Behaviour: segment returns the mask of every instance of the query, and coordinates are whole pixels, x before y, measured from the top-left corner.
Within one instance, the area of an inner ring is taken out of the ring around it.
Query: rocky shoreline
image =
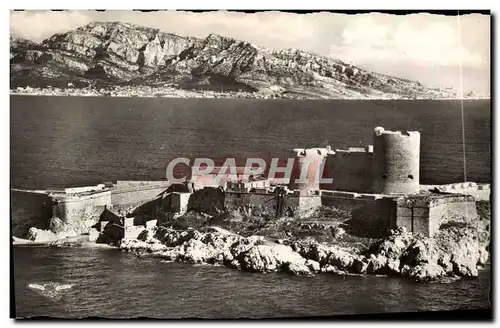
[[[61,222],[56,218],[51,219],[49,231],[32,227],[28,230],[27,239],[13,238],[13,245],[18,246],[80,247],[112,247],[141,256],[151,256],[165,260],[201,264],[223,265],[232,269],[254,272],[286,272],[296,275],[312,275],[320,273],[331,273],[341,275],[377,275],[403,277],[422,282],[437,281],[466,277],[478,277],[478,270],[488,262],[490,247],[490,202],[480,201],[478,207],[479,217],[473,220],[458,217],[450,218],[431,238],[409,232],[402,228],[395,229],[383,237],[373,238],[359,236],[345,225],[347,217],[339,210],[323,209],[308,220],[288,218],[276,218],[225,212],[213,216],[193,211],[180,215],[156,217],[154,225],[145,225],[135,239],[124,239],[97,229],[100,223],[87,223],[74,226]]]
[[[265,236],[253,235],[245,237],[217,227],[179,230],[171,227],[158,226],[153,228],[144,229],[136,239],[124,239],[117,241],[99,240],[97,231],[92,231],[87,235],[68,237],[32,240],[15,238],[13,242],[15,246],[82,247],[111,247],[140,256],[151,256],[165,260],[198,264],[223,265],[232,269],[251,272],[286,272],[296,275],[312,275],[320,273],[331,273],[341,275],[376,275],[405,277],[419,282],[438,281],[451,278],[478,277],[478,270],[489,261],[489,234],[474,227],[454,227],[441,231],[433,239],[408,232],[403,228],[394,229],[389,236],[373,243],[367,248],[341,246],[312,239],[283,239],[273,240]]]
[[[177,89],[173,88],[156,88],[146,87],[128,88],[98,89],[91,89],[85,88],[81,89],[73,88],[35,88],[28,87],[24,88],[10,89],[10,95],[37,96],[66,96],[89,97],[127,97],[150,98],[209,98],[246,99],[284,99],[307,100],[327,99],[350,100],[463,100],[489,100],[490,96],[474,97],[447,97],[435,98],[422,96],[410,97],[406,97],[392,94],[378,95],[364,95],[364,97],[349,97],[341,98],[323,97],[315,95],[283,93],[235,92],[217,92],[209,91],[205,92],[201,91]]]
[[[466,229],[460,228],[451,228],[432,239],[412,234],[401,228],[392,231],[390,236],[373,244],[368,250],[361,251],[355,248],[341,247],[313,241],[271,241],[263,236],[253,236],[245,237],[226,232],[211,231],[203,232],[195,229],[179,230],[160,226],[143,231],[136,240],[122,240],[119,244],[120,249],[141,256],[153,256],[166,260],[202,264],[220,264],[233,269],[254,272],[271,272],[282,271],[297,275],[309,275],[319,273],[332,273],[341,275],[360,274],[395,276],[405,277],[418,281],[435,281],[443,278],[476,277],[478,273],[478,268],[486,264],[489,257],[486,235],[478,239],[477,234],[472,227]]]

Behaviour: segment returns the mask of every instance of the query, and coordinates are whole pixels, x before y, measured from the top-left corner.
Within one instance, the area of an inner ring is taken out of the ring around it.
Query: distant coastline
[[[14,35],[10,36],[10,85],[12,94],[24,94],[64,96],[95,96],[128,97],[282,99],[409,100],[491,99],[488,90],[475,91],[471,89],[461,90],[433,81],[434,87],[426,86],[415,80],[375,72],[338,59],[292,48],[278,50],[270,49],[241,40],[212,33],[205,38],[180,36],[155,29],[126,22],[101,22],[95,21],[75,29],[53,35],[38,43]]]
[[[380,95],[366,95],[366,97],[339,97],[335,98],[326,96],[286,93],[232,92],[223,92],[192,90],[186,90],[173,88],[151,87],[119,87],[102,89],[80,88],[38,88],[28,87],[19,87],[15,89],[10,89],[10,95],[39,96],[57,96],[102,97],[126,97],[149,98],[218,98],[241,99],[271,99],[324,100],[332,99],[343,100],[462,100],[490,100],[490,95],[466,97],[425,97],[421,96],[411,97],[406,97],[399,95],[392,94]]]

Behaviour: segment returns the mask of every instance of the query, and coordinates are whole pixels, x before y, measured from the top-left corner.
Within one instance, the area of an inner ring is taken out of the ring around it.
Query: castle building
[[[433,191],[436,187],[420,186],[420,133],[416,131],[395,131],[385,130],[382,126],[373,129],[373,145],[343,149],[333,149],[329,146],[313,148],[296,148],[289,153],[294,162],[289,182],[286,186],[264,177],[257,177],[248,181],[228,181],[224,188],[205,188],[188,193],[176,192],[169,194],[175,209],[183,211],[195,208],[206,213],[217,213],[224,210],[232,212],[236,211],[253,215],[292,216],[305,220],[322,206],[333,207],[351,215],[356,224],[356,229],[378,229],[386,232],[399,226],[431,237],[448,218],[458,215],[473,219],[477,216],[475,198],[486,199],[489,195],[489,187],[467,184],[438,186],[438,192]],[[213,211],[215,203],[218,207],[218,211]],[[210,187],[211,183],[205,183],[204,187]],[[245,168],[239,168],[239,172]]]
[[[98,218],[104,211],[113,210],[118,211],[149,204],[155,199],[162,211],[181,214],[193,209],[213,216],[225,211],[278,217],[291,216],[304,219],[315,213],[322,206],[330,206],[350,214],[359,228],[377,226],[383,230],[393,229],[398,226],[405,227],[410,231],[432,236],[450,218],[458,215],[472,219],[477,218],[476,199],[489,200],[490,194],[489,185],[479,185],[467,182],[438,186],[420,186],[420,133],[415,131],[390,131],[378,126],[373,131],[373,145],[334,150],[329,146],[322,148],[297,148],[290,152],[294,161],[289,184],[276,183],[263,174],[244,178],[245,167],[236,167],[236,176],[223,172],[223,176],[218,176],[222,169],[216,166],[209,174],[195,174],[183,184],[175,184],[166,180],[156,181],[119,181],[95,186],[46,191],[18,191],[30,197],[24,202],[30,206],[23,215],[38,218],[28,213],[43,213],[43,217],[57,217],[66,223],[77,223],[88,218]],[[124,221],[123,225],[118,225],[125,235],[134,236],[142,230],[134,226],[133,222]],[[26,222],[19,217],[13,219],[15,232],[25,230]]]
[[[364,148],[352,147],[345,150],[338,149],[328,151],[324,156],[324,165],[323,178],[333,179],[331,183],[320,185],[321,189],[392,195],[405,195],[419,193],[420,189],[419,179],[420,151],[420,133],[415,131],[404,132],[396,131],[388,131],[381,127],[375,127],[373,134],[373,145],[368,145]],[[301,152],[308,155],[315,152],[316,148],[304,150]],[[315,190],[317,185],[305,185],[301,188]]]

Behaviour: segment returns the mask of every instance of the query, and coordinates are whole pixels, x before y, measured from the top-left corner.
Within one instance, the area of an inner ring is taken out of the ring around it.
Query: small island
[[[44,190],[11,190],[24,196],[24,204],[32,214],[29,218],[13,218],[13,245],[20,246],[47,245],[57,247],[112,247],[142,256],[158,257],[165,260],[222,265],[235,269],[256,272],[284,271],[300,275],[331,273],[343,275],[362,274],[402,276],[419,281],[438,281],[479,275],[477,270],[488,263],[490,247],[490,185],[466,182],[443,185],[423,185],[419,184],[420,162],[420,133],[416,131],[390,131],[378,126],[373,131],[373,145],[343,149],[325,147],[290,150],[295,164],[291,179],[287,184],[266,174],[244,175],[245,168],[236,168],[236,176],[226,175],[224,168],[216,167],[207,174],[193,170],[189,179],[181,183],[169,181],[127,181],[107,182],[94,186]],[[328,179],[315,180],[319,171]]]

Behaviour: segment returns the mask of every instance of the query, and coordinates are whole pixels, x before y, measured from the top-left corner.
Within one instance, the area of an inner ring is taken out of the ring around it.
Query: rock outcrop
[[[313,261],[309,261],[293,250],[290,246],[266,243],[263,237],[254,236],[250,237],[243,237],[236,235],[217,232],[209,232],[205,233],[192,229],[181,231],[163,227],[159,227],[141,234],[137,240],[123,240],[120,245],[121,249],[138,253],[151,253],[164,259],[192,263],[224,264],[229,267],[247,271],[261,272],[287,271],[296,274],[309,274],[319,271],[319,264]]]
[[[459,228],[455,227],[440,231],[432,238],[414,235],[402,229],[398,229],[388,238],[373,245],[365,254],[370,257],[369,273],[382,274],[392,274],[406,276],[419,281],[432,280],[446,276],[457,276],[461,277],[472,276],[478,276],[477,265],[483,265],[487,262],[489,253],[487,249],[489,236],[473,226]]]
[[[269,94],[295,94],[310,97],[343,98],[431,98],[454,97],[452,90],[433,89],[427,88],[416,82],[371,72],[335,59],[294,49],[274,51],[242,41],[214,34],[202,39],[178,36],[155,29],[119,22],[94,22],[69,32],[56,34],[38,44],[11,38],[11,88],[29,86],[42,87],[47,85],[65,87],[70,83],[75,87],[92,85],[109,86],[120,84],[140,86],[160,86],[169,85],[183,89],[192,89],[257,92]]]
[[[92,230],[92,226],[96,223],[95,219],[90,218],[79,220],[75,222],[68,223],[63,221],[57,217],[53,217],[49,220],[48,229],[42,229],[34,227],[29,228],[27,236],[28,240],[39,243],[49,243],[64,239],[77,237],[85,234],[89,234]],[[93,233],[94,237],[95,233]]]
[[[419,281],[437,280],[443,277],[473,277],[478,275],[477,267],[485,264],[488,259],[487,247],[489,236],[479,237],[473,226],[463,230],[454,229],[439,232],[436,237],[431,239],[410,233],[403,229],[397,229],[387,238],[375,243],[368,250],[362,251],[356,249],[323,244],[313,241],[309,242],[273,243],[260,236],[245,237],[221,231],[203,232],[193,229],[182,231],[164,227],[146,230],[135,240],[121,240],[120,249],[141,254],[150,254],[169,260],[196,263],[222,264],[235,269],[254,272],[269,272],[282,271],[300,275],[324,272],[339,274],[366,274],[404,276]]]

